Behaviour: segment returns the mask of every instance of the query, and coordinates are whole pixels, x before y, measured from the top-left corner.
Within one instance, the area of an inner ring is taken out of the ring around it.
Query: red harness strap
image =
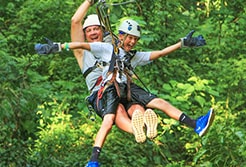
[[[100,84],[102,80],[102,76],[98,77],[98,78],[95,84],[94,85],[90,90],[91,92],[96,86],[100,85]]]

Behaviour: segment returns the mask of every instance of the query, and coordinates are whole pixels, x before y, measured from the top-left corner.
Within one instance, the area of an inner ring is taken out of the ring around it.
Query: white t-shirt
[[[108,43],[98,42],[92,42],[94,43],[90,43],[91,52],[95,57],[95,58],[108,63],[108,65],[104,66],[102,76],[103,76],[103,80],[106,80],[111,79],[105,74],[107,74],[111,59],[113,51],[113,45]],[[134,68],[139,65],[144,65],[150,63],[150,56],[151,52],[136,52],[136,54],[134,56],[131,60],[131,66]],[[119,52],[119,58],[122,59],[126,54],[126,52],[122,49],[120,47]],[[126,83],[126,75],[125,77],[124,73],[120,79],[118,77],[120,76],[117,76],[117,81]]]
[[[96,83],[98,78],[102,75],[103,69],[101,68],[97,68],[95,69],[88,74],[85,79],[88,90],[94,89],[91,91],[95,91],[99,89],[100,87],[100,85],[96,86],[93,89],[93,87]],[[82,73],[86,72],[86,70],[93,66],[94,66],[97,61],[101,61],[100,60],[96,59],[96,57],[90,52],[86,50],[84,50],[83,60],[83,64]]]

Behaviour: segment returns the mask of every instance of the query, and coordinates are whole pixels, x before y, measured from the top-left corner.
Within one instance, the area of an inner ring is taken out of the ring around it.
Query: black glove
[[[188,34],[187,35],[187,36],[183,38],[181,38],[181,47],[196,47],[206,45],[206,42],[202,35],[200,35],[196,37],[192,37],[192,36],[195,31],[193,30]]]
[[[35,49],[37,53],[41,55],[45,55],[53,53],[60,52],[61,50],[61,44],[59,43],[55,43],[50,40],[47,38],[44,39],[47,41],[47,44],[39,44],[41,43],[35,44]]]

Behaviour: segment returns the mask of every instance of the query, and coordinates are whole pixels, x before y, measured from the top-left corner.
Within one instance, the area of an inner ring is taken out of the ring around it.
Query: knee
[[[131,107],[127,110],[129,111],[127,111],[129,116],[131,117],[134,111],[139,110],[142,112],[146,111],[145,110],[144,107],[138,104],[135,104],[131,105]]]
[[[124,106],[121,104],[119,104],[117,109],[117,113],[118,115],[122,115],[126,113]]]
[[[101,126],[103,129],[107,130],[111,130],[114,123],[114,120],[112,119],[103,119]]]
[[[151,101],[151,104],[155,106],[164,106],[162,107],[166,106],[167,108],[170,104],[170,103],[163,99],[159,98],[155,98],[155,99]]]
[[[168,103],[166,100],[159,98],[158,97],[157,102],[158,104],[167,105],[169,105],[169,101]]]

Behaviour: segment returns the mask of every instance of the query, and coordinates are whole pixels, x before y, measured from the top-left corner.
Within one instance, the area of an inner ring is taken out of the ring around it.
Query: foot
[[[144,129],[144,114],[139,110],[135,110],[133,113],[131,121],[134,135],[135,137],[136,142],[141,143],[143,143],[146,139],[145,133],[143,127]]]
[[[157,116],[153,110],[149,109],[147,109],[144,114],[144,122],[146,126],[147,130],[147,137],[151,139],[155,138],[157,135],[157,130],[158,120]]]
[[[101,165],[96,161],[89,161],[86,165],[85,167],[99,167]]]
[[[195,132],[200,136],[201,136],[205,135],[212,123],[214,119],[215,114],[214,113],[212,108],[211,108],[206,115],[199,117],[196,121],[196,125]]]

